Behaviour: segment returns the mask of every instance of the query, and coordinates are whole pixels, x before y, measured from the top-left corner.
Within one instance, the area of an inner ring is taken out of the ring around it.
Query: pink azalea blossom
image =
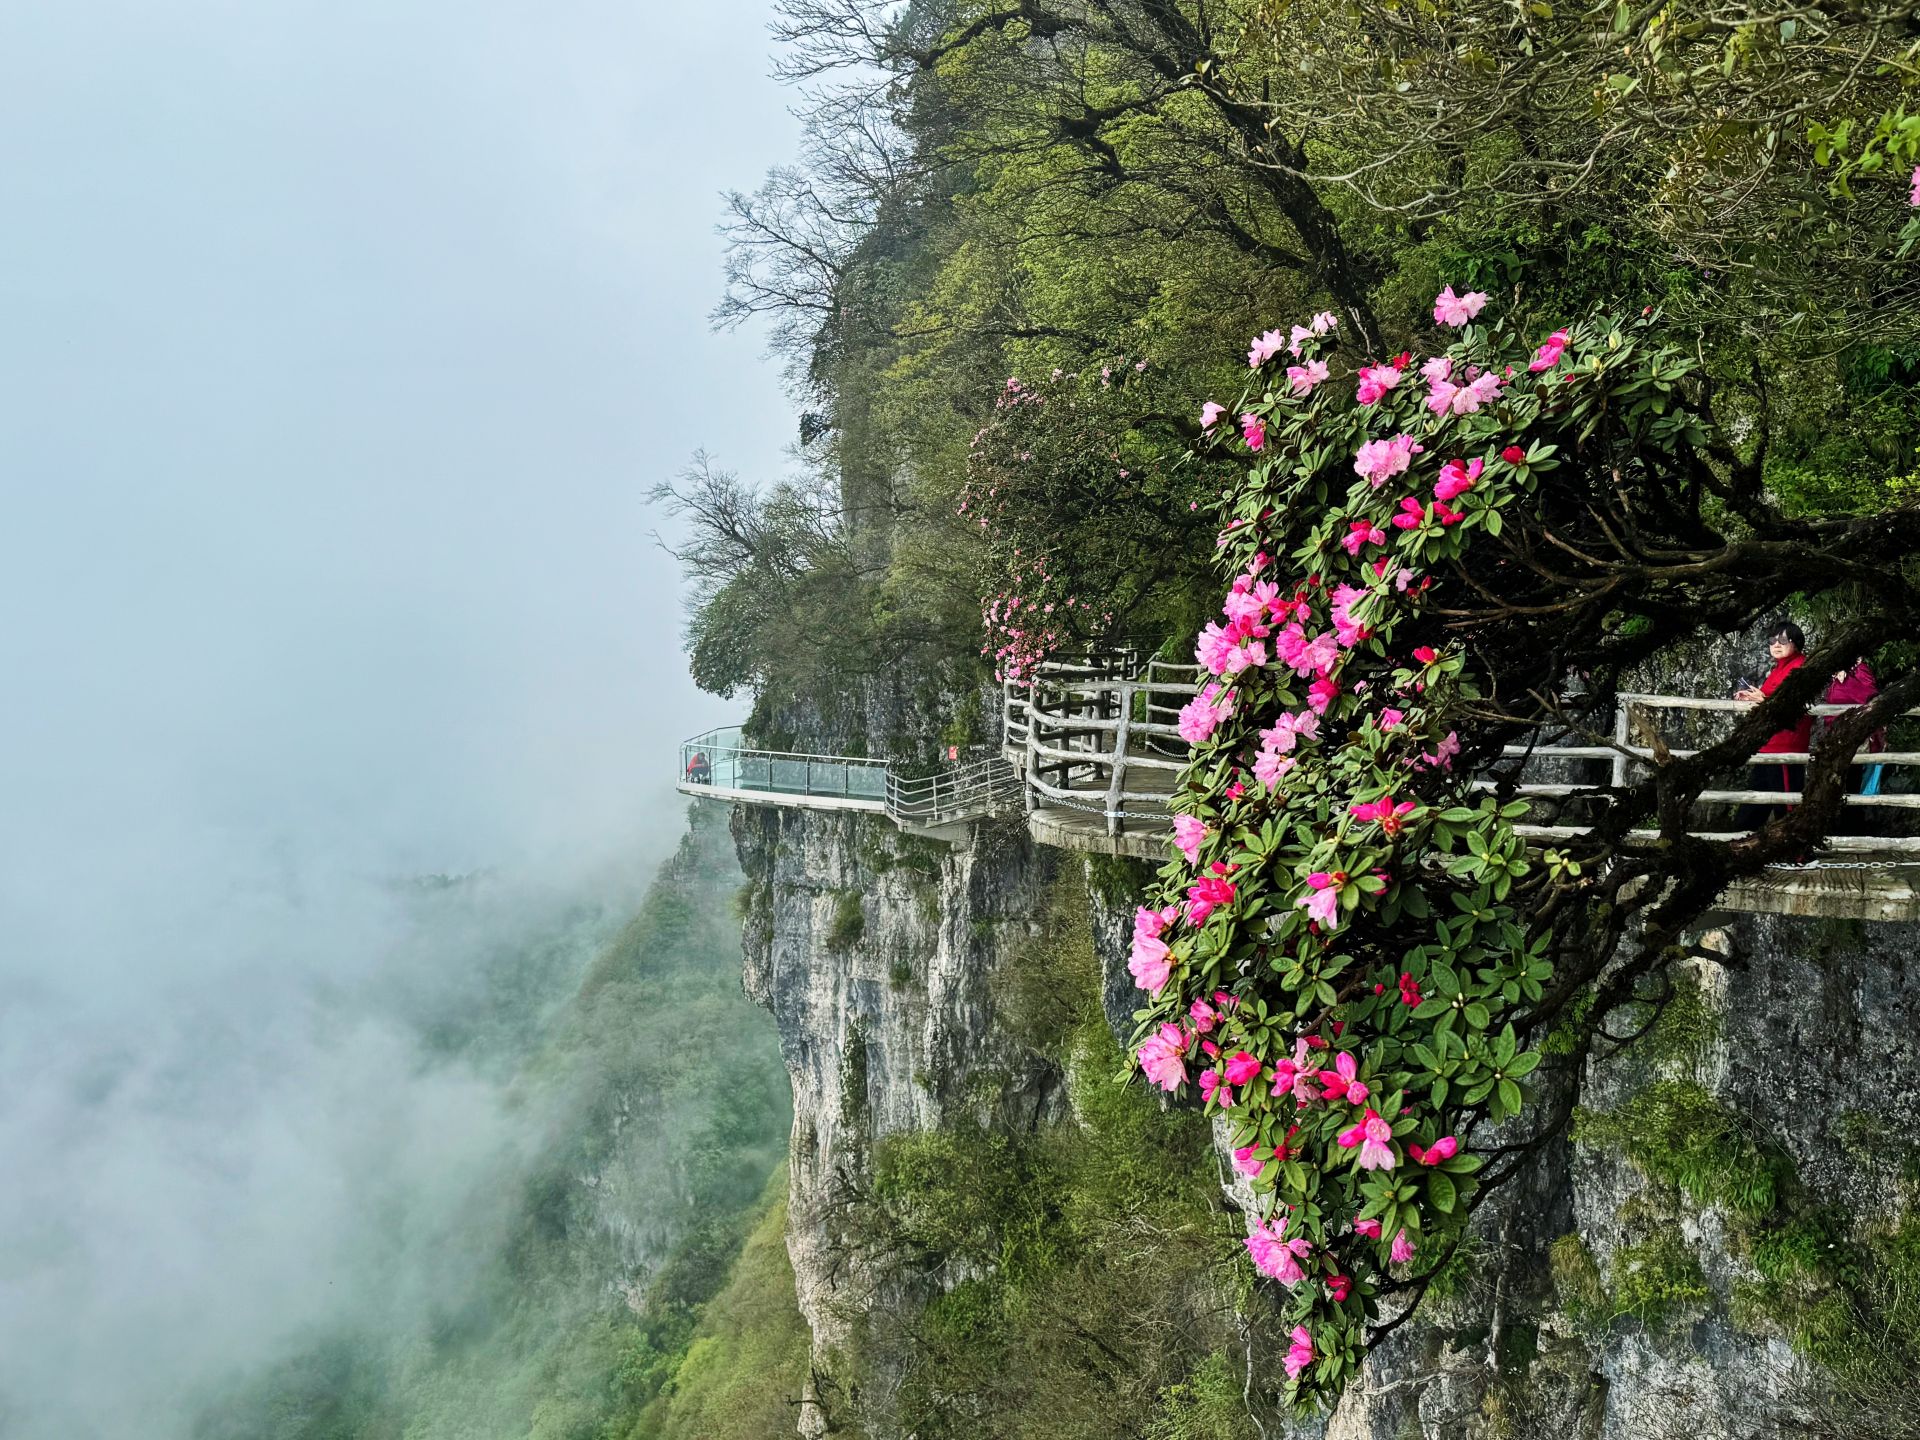
[[[1197,864],[1201,845],[1208,832],[1208,828],[1204,821],[1192,815],[1178,815],[1173,820],[1174,839],[1176,847],[1185,855],[1190,864]]]
[[[1377,1239],[1382,1235],[1382,1229],[1381,1222],[1377,1219],[1365,1219],[1354,1222],[1354,1232],[1363,1237]]]
[[[1409,1155],[1415,1162],[1425,1166],[1435,1166],[1454,1157],[1458,1149],[1457,1137],[1447,1136],[1436,1141],[1434,1145],[1424,1149],[1417,1145],[1409,1145],[1408,1150]]]
[[[1222,1108],[1231,1108],[1235,1102],[1231,1085],[1224,1081],[1217,1070],[1209,1069],[1200,1074],[1199,1089],[1203,1103],[1215,1099]]]
[[[1249,368],[1255,370],[1286,348],[1287,342],[1278,329],[1273,329],[1253,339],[1248,354]]]
[[[1414,1258],[1416,1247],[1403,1227],[1395,1236],[1391,1249],[1391,1261],[1396,1264],[1406,1264]]]
[[[1329,377],[1329,367],[1325,361],[1316,359],[1305,364],[1287,367],[1286,373],[1290,388],[1294,395],[1303,397],[1311,393],[1314,388]]]
[[[1223,692],[1221,687],[1210,684],[1203,693],[1187,703],[1179,712],[1178,724],[1181,737],[1191,745],[1203,743],[1210,738],[1221,721],[1231,715],[1233,708],[1230,695]]]
[[[1216,402],[1209,401],[1202,405],[1200,420],[1202,431],[1209,431],[1226,412],[1226,407]]]
[[[1169,948],[1161,938],[1136,934],[1132,942],[1128,968],[1138,987],[1156,994],[1165,986],[1170,976],[1172,965]]]
[[[1298,1259],[1312,1252],[1312,1243],[1304,1238],[1284,1239],[1286,1220],[1282,1218],[1276,1221],[1254,1221],[1245,1243],[1255,1266],[1261,1273],[1290,1286],[1299,1283],[1305,1276]]]
[[[1402,371],[1390,364],[1364,367],[1357,372],[1357,383],[1356,402],[1364,407],[1375,404],[1397,385],[1402,377]]]
[[[1308,700],[1310,708],[1317,714],[1324,714],[1341,690],[1338,683],[1329,676],[1322,676],[1313,681],[1308,688]]]
[[[1297,763],[1295,759],[1270,748],[1263,747],[1256,755],[1253,765],[1253,770],[1256,780],[1270,791],[1276,790],[1280,782]]]
[[[1321,311],[1311,317],[1310,324],[1313,335],[1323,335],[1336,329],[1338,324],[1338,318],[1332,311]]]
[[[1351,1278],[1343,1275],[1334,1275],[1325,1282],[1329,1297],[1337,1303],[1343,1303],[1349,1296],[1351,1292]]]
[[[1343,875],[1315,872],[1307,877],[1309,893],[1295,901],[1296,908],[1305,908],[1310,919],[1317,922],[1324,928],[1331,928],[1337,923]]]
[[[1188,890],[1187,919],[1195,926],[1203,925],[1214,910],[1233,901],[1236,893],[1235,884],[1225,878],[1225,866],[1216,861],[1213,872],[1198,879]]]
[[[1536,373],[1552,369],[1559,363],[1568,344],[1569,333],[1566,327],[1556,331],[1538,348],[1529,364],[1529,371]]]
[[[1385,707],[1378,718],[1378,728],[1384,732],[1397,728],[1404,720],[1404,713],[1395,707]]]
[[[1451,769],[1454,758],[1460,753],[1461,747],[1457,732],[1450,731],[1433,752],[1423,752],[1420,758],[1419,768],[1432,768]]]
[[[1349,532],[1340,542],[1349,555],[1357,557],[1363,546],[1384,544],[1388,536],[1372,520],[1362,519],[1349,522]]]
[[[1188,1038],[1177,1026],[1163,1023],[1156,1032],[1143,1043],[1137,1055],[1143,1071],[1151,1082],[1170,1092],[1178,1088],[1187,1079],[1184,1061]]]
[[[1218,1023],[1220,1013],[1203,999],[1195,999],[1189,1006],[1188,1013],[1193,1025],[1193,1029],[1196,1034],[1205,1035]]]
[[[1266,1162],[1260,1157],[1261,1146],[1248,1146],[1233,1150],[1233,1162],[1236,1169],[1241,1173],[1250,1177],[1258,1177]]]
[[[1413,455],[1423,451],[1424,447],[1414,442],[1410,435],[1401,434],[1387,440],[1373,440],[1364,443],[1356,453],[1353,469],[1377,490],[1391,476],[1404,472],[1409,466]]]
[[[1291,329],[1288,347],[1291,354],[1296,358],[1300,356],[1305,342],[1314,338],[1319,332],[1309,327],[1294,325]]]
[[[1361,1169],[1392,1169],[1396,1163],[1396,1157],[1391,1147],[1392,1129],[1388,1121],[1368,1106],[1360,1121],[1336,1137],[1336,1143],[1342,1148],[1351,1149],[1357,1146],[1360,1150],[1359,1163]]]
[[[1488,296],[1483,292],[1469,292],[1464,295],[1456,295],[1450,284],[1436,297],[1433,308],[1434,323],[1451,327],[1463,326],[1476,316],[1487,302]]]
[[[1399,834],[1404,827],[1404,819],[1417,808],[1417,802],[1410,800],[1396,804],[1393,796],[1389,794],[1373,802],[1350,804],[1350,816],[1362,822],[1379,822],[1384,833],[1390,837]]]
[[[1264,418],[1249,412],[1240,416],[1240,426],[1243,438],[1249,450],[1257,452],[1264,447],[1266,435]]]
[[[1315,1361],[1316,1357],[1310,1333],[1304,1325],[1296,1325],[1291,1333],[1291,1344],[1284,1363],[1290,1380],[1297,1380],[1302,1372]]]
[[[1364,1102],[1370,1093],[1369,1088],[1356,1079],[1358,1066],[1353,1053],[1343,1051],[1337,1056],[1333,1070],[1319,1071],[1319,1081],[1323,1088],[1322,1099],[1357,1104]]]
[[[1483,470],[1483,460],[1476,458],[1469,462],[1463,462],[1457,459],[1451,460],[1442,466],[1439,479],[1434,488],[1435,499],[1443,502],[1450,501],[1474,486]]]
[[[1244,1050],[1238,1050],[1227,1062],[1225,1068],[1225,1078],[1229,1083],[1237,1086],[1246,1084],[1257,1076],[1262,1068],[1261,1063],[1256,1057]]]
[[[1407,496],[1400,501],[1398,513],[1391,517],[1390,523],[1396,528],[1404,530],[1418,528],[1426,522],[1427,516],[1426,507],[1413,497]]]
[[[1435,356],[1422,364],[1420,374],[1431,384],[1451,380],[1453,360],[1445,356]]]
[[[1916,207],[1920,207],[1920,166],[1916,166],[1911,178],[1910,205]]]

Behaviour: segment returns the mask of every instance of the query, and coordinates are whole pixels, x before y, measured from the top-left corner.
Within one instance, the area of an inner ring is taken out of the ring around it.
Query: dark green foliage
[[[897,1424],[925,1440],[993,1435],[1011,1440],[1251,1440],[1231,1332],[1221,1322],[1238,1296],[1237,1230],[1219,1206],[1206,1126],[1192,1113],[1165,1110],[1140,1090],[1111,1083],[1123,1059],[1101,1016],[1084,892],[1071,870],[1053,895],[1041,936],[995,989],[1002,1022],[1044,1049],[1067,1069],[1073,1121],[1028,1133],[964,1122],[933,1133],[893,1137],[877,1149],[871,1191],[853,1217],[862,1243],[925,1276],[967,1276],[943,1286],[910,1329]]]
[[[1649,1086],[1617,1110],[1605,1112],[1582,1111],[1576,1116],[1574,1138],[1585,1143],[1622,1150],[1645,1174],[1681,1188],[1699,1205],[1720,1205],[1743,1217],[1757,1217],[1772,1212],[1791,1173],[1790,1163],[1780,1151],[1755,1139],[1748,1128],[1700,1086],[1689,1081],[1661,1081]]]
[[[865,931],[865,917],[861,894],[856,891],[842,891],[835,894],[833,912],[823,939],[824,946],[831,952],[843,952],[859,942]]]

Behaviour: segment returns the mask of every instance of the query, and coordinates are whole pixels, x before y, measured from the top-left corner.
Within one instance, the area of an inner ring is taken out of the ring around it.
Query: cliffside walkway
[[[1020,775],[999,755],[972,757],[924,776],[907,772],[881,759],[766,750],[745,746],[740,727],[727,727],[692,738],[681,745],[678,789],[683,793],[743,803],[882,814],[906,831],[935,836],[954,833],[988,814],[1018,811],[1023,805]]]
[[[1004,688],[1001,751],[922,772],[868,757],[777,751],[747,747],[737,727],[711,731],[682,744],[677,788],[684,793],[749,804],[875,813],[912,833],[957,840],[980,818],[1024,810],[1034,839],[1062,849],[1162,860],[1168,855],[1169,802],[1188,753],[1176,717],[1199,683],[1197,667],[1120,652],[1042,666],[1030,680]],[[1901,790],[1903,782],[1920,789],[1920,752],[1861,752],[1854,765],[1883,767],[1881,793],[1846,797],[1858,826],[1831,838],[1820,861],[1776,868],[1734,886],[1720,902],[1724,909],[1882,920],[1920,919],[1920,794]],[[1680,759],[1713,740],[1715,720],[1745,708],[1740,702],[1659,695],[1620,695],[1608,742],[1512,746],[1475,788],[1511,786],[1512,794],[1536,802],[1537,818],[1516,828],[1528,839],[1545,842],[1582,835],[1582,796],[1597,787],[1631,783],[1662,753]],[[1704,793],[1701,838],[1735,839],[1734,806],[1794,803],[1798,794],[1729,788]],[[1767,764],[1805,762],[1799,755],[1767,755]],[[1836,713],[1844,707],[1815,706],[1815,715]]]

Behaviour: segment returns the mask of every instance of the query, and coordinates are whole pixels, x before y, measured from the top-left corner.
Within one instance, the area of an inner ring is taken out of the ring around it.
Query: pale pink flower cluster
[[[1362,444],[1355,456],[1353,467],[1356,474],[1367,480],[1373,488],[1378,489],[1392,476],[1407,471],[1413,455],[1424,451],[1424,447],[1415,442],[1410,435],[1401,434],[1389,439],[1368,441]]]
[[[1300,741],[1317,739],[1319,716],[1310,710],[1297,714],[1282,712],[1271,727],[1260,732],[1260,749],[1255,759],[1253,768],[1256,779],[1270,790],[1277,788],[1278,782],[1296,762],[1290,757]]]
[[[1192,815],[1177,815],[1173,821],[1174,843],[1190,864],[1197,864],[1200,847],[1208,833],[1208,828],[1204,821]]]
[[[1239,421],[1243,440],[1250,451],[1257,452],[1264,448],[1266,437],[1266,428],[1264,418],[1251,412],[1242,414]]]
[[[1464,325],[1477,316],[1489,298],[1484,292],[1469,292],[1464,295],[1457,295],[1449,284],[1436,298],[1433,307],[1433,317],[1436,324],[1457,328]]]
[[[1371,406],[1381,399],[1400,382],[1404,371],[1392,363],[1361,368],[1357,373],[1356,401],[1363,406]]]
[[[1443,356],[1428,361],[1421,369],[1431,388],[1425,404],[1435,416],[1473,414],[1497,397],[1504,383],[1497,372],[1470,367],[1466,383],[1457,383],[1453,377],[1452,361]]]
[[[1203,404],[1201,412],[1200,423],[1203,431],[1210,431],[1213,427],[1226,412],[1226,407],[1216,402],[1208,401]]]
[[[1287,348],[1288,342],[1280,330],[1276,328],[1254,338],[1249,348],[1248,357],[1249,368],[1256,370]]]
[[[1234,712],[1235,698],[1231,689],[1210,682],[1201,693],[1182,707],[1178,717],[1178,725],[1180,736],[1191,745],[1203,743],[1210,738],[1220,723]]]
[[[1314,388],[1329,378],[1329,366],[1324,360],[1314,359],[1303,365],[1288,366],[1286,372],[1290,389],[1296,397],[1303,397],[1311,393]]]
[[[1171,904],[1159,910],[1141,906],[1136,912],[1128,970],[1140,988],[1156,994],[1167,983],[1171,969],[1170,949],[1162,937],[1178,917],[1178,906]]]
[[[1358,1165],[1363,1169],[1392,1169],[1398,1161],[1391,1145],[1392,1128],[1389,1122],[1369,1106],[1360,1121],[1336,1137],[1336,1143],[1343,1149],[1359,1148]]]
[[[1274,1220],[1255,1220],[1244,1243],[1255,1266],[1262,1274],[1289,1286],[1297,1285],[1305,1276],[1299,1260],[1311,1254],[1313,1247],[1309,1240],[1299,1237],[1289,1240],[1284,1237],[1288,1219],[1282,1215]]]
[[[1176,1025],[1164,1023],[1141,1045],[1136,1057],[1149,1080],[1170,1093],[1186,1082],[1185,1059],[1190,1037]]]
[[[1342,872],[1314,872],[1307,877],[1308,893],[1296,900],[1295,907],[1305,910],[1310,921],[1317,923],[1325,930],[1330,930],[1338,924],[1340,898],[1348,877]]]

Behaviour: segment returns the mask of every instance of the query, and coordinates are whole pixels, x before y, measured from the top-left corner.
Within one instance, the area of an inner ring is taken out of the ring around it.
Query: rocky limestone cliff
[[[741,806],[733,830],[751,887],[745,923],[745,981],[748,994],[774,1013],[793,1087],[789,1245],[800,1306],[814,1334],[814,1378],[801,1411],[800,1433],[819,1436],[856,1414],[882,1431],[898,1363],[890,1321],[927,1299],[926,1286],[907,1268],[876,1263],[845,1233],[849,1204],[869,1181],[873,1146],[889,1135],[940,1129],[959,1120],[1018,1129],[1059,1122],[1065,1106],[1058,1075],[995,1024],[993,979],[1030,937],[1058,857],[1030,844],[1019,821],[980,825],[967,843],[957,846],[910,837],[875,816]]]

